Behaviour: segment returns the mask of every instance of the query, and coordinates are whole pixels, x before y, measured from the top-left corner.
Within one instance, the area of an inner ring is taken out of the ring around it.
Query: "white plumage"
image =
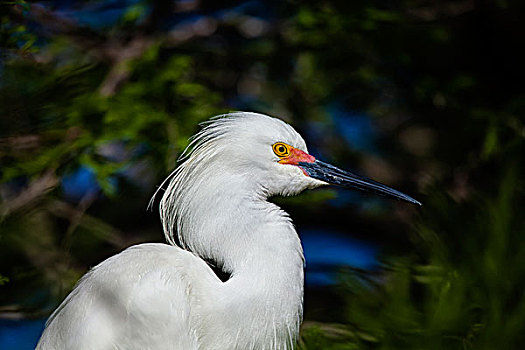
[[[302,317],[303,282],[303,253],[299,238],[290,219],[284,211],[266,199],[273,195],[290,195],[331,182],[361,188],[363,179],[317,161],[308,155],[304,139],[287,124],[277,119],[254,113],[238,112],[212,119],[193,140],[186,152],[186,159],[163,184],[167,186],[160,202],[160,213],[166,238],[170,244],[142,244],[131,247],[101,263],[87,273],[50,318],[37,348],[41,350],[86,349],[216,349],[292,349],[297,337]],[[385,186],[372,182],[374,191],[408,201],[416,201]],[[212,262],[231,275],[229,280],[222,282],[204,260]]]

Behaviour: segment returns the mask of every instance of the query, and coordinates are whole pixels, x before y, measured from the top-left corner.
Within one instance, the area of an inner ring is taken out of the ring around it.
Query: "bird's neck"
[[[223,284],[215,291],[214,302],[221,301],[221,306],[214,306],[218,313],[208,318],[215,324],[223,324],[226,330],[236,329],[236,334],[229,334],[237,339],[239,349],[258,349],[257,344],[265,344],[263,348],[276,349],[289,349],[298,332],[302,316],[303,282],[303,253],[300,241],[290,219],[279,207],[267,201],[265,197],[245,190],[239,184],[233,188],[217,186],[212,192],[214,197],[204,198],[195,198],[193,212],[199,215],[187,218],[193,222],[181,226],[194,231],[182,233],[184,241],[193,252],[202,257],[215,263],[225,271],[231,274],[231,278]],[[214,339],[212,334],[207,334],[206,338]],[[254,343],[240,343],[248,340]]]

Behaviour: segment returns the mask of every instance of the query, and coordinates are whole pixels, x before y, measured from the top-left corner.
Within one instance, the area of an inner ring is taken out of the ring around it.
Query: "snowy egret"
[[[302,318],[303,290],[303,252],[299,238],[288,215],[266,199],[273,195],[294,195],[306,189],[331,184],[368,191],[416,204],[416,200],[389,187],[322,162],[308,154],[304,140],[291,126],[278,119],[257,113],[237,112],[214,118],[197,134],[185,152],[185,160],[160,186],[166,187],[160,203],[160,215],[166,238],[170,244],[142,244],[131,247],[99,264],[85,275],[49,319],[37,348],[41,350],[78,349],[225,349],[293,349]],[[221,281],[206,262],[211,262],[231,276],[226,282]]]

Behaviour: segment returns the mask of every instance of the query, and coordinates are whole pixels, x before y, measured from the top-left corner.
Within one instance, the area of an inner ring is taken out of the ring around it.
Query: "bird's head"
[[[239,176],[254,185],[266,195],[294,195],[306,189],[329,184],[366,191],[420,205],[416,200],[387,186],[351,172],[342,170],[319,160],[309,154],[304,140],[291,126],[281,120],[257,113],[237,112],[212,119],[195,138],[189,148],[187,162],[204,165],[213,163],[214,171],[220,171]]]

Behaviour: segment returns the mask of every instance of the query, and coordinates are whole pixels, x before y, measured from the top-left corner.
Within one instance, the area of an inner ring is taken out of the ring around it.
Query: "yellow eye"
[[[275,143],[272,147],[274,152],[279,158],[286,157],[290,154],[290,146],[284,143],[278,142],[279,143]]]

